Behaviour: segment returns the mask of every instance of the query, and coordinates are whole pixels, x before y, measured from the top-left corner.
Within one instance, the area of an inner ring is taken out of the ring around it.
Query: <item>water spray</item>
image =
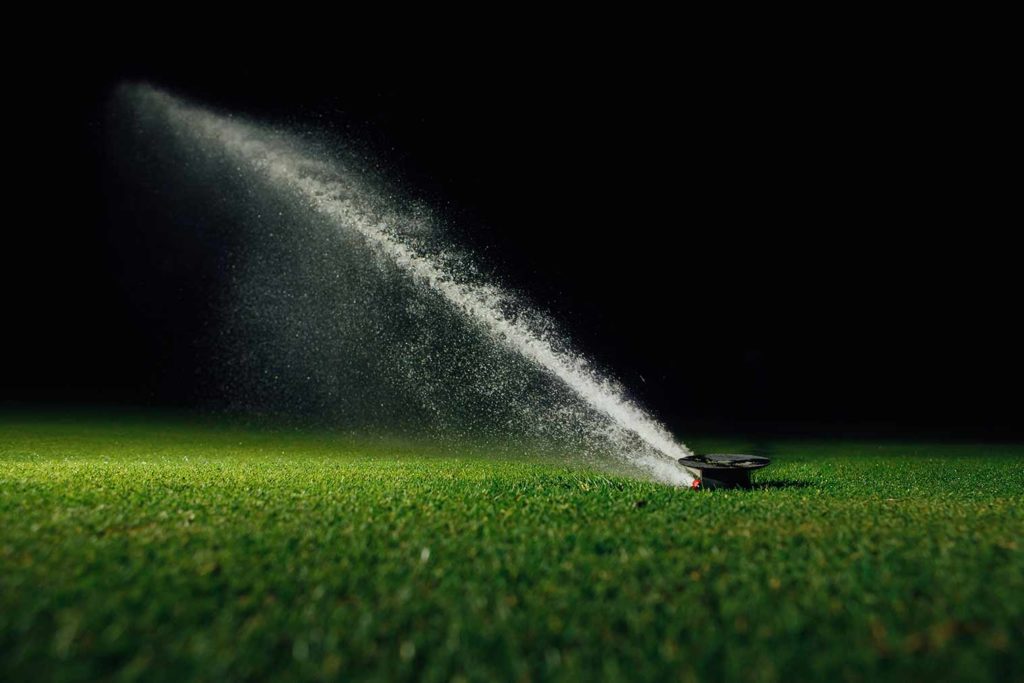
[[[527,317],[508,313],[520,303],[501,287],[463,277],[442,254],[425,253],[395,228],[387,210],[381,210],[382,196],[361,178],[331,161],[308,152],[299,139],[258,125],[219,115],[148,86],[131,86],[127,91],[138,102],[159,112],[178,134],[186,136],[205,148],[217,147],[238,171],[253,174],[284,195],[289,195],[343,233],[358,236],[376,255],[440,297],[470,324],[481,330],[492,342],[519,356],[562,384],[589,413],[599,416],[599,423],[586,425],[590,433],[604,432],[620,460],[656,479],[679,486],[690,486],[700,469],[685,460],[694,454],[624,394],[622,387],[597,371],[581,356],[530,324]],[[567,408],[547,409],[549,413],[537,410],[537,419],[554,416],[559,409],[565,414],[558,419],[571,420],[581,411]],[[623,446],[628,441],[636,446]]]

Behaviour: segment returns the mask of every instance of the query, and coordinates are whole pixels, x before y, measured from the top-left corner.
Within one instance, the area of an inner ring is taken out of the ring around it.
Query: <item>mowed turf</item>
[[[197,425],[183,421],[109,417],[55,419],[22,415],[0,416],[0,681],[91,680],[401,679],[842,680],[1024,680],[1024,447],[851,442],[782,442],[767,444],[776,462],[757,476],[758,491],[695,492],[543,462],[493,457],[481,446],[452,457],[428,446],[388,440]],[[693,439],[698,449],[750,447],[748,443]]]

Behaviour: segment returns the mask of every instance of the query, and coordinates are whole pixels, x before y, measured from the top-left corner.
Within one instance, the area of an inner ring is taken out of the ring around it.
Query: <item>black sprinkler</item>
[[[693,488],[751,488],[750,472],[762,468],[770,464],[770,459],[762,456],[734,454],[695,454],[687,457],[681,458],[677,461],[694,477]]]

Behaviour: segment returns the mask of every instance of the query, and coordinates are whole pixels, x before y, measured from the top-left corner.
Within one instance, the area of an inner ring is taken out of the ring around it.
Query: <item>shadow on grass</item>
[[[778,480],[759,481],[753,483],[751,490],[780,489],[799,489],[813,487],[812,483],[805,481],[785,479],[776,479]]]

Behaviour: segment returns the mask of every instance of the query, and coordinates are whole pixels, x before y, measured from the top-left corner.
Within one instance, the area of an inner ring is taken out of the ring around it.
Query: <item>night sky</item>
[[[465,243],[508,284],[560,320],[579,348],[623,382],[637,399],[673,429],[784,430],[815,432],[885,432],[992,438],[1021,435],[1020,252],[1002,206],[1009,184],[984,159],[992,144],[971,94],[941,74],[808,60],[777,67],[680,65],[665,55],[618,59],[521,60],[500,66],[311,69],[260,59],[143,58],[128,52],[115,57],[69,59],[47,74],[22,73],[8,86],[19,106],[9,132],[7,170],[16,173],[4,235],[4,359],[0,399],[9,404],[133,405],[201,408],[189,368],[201,358],[195,343],[204,325],[204,281],[189,262],[174,264],[140,288],[129,262],[150,259],[153,245],[125,234],[146,235],[147,225],[126,224],[108,142],[105,102],[118,82],[144,80],[205,104],[298,129],[330,131],[378,159],[381,173],[437,209]],[[195,254],[208,270],[216,257]]]

